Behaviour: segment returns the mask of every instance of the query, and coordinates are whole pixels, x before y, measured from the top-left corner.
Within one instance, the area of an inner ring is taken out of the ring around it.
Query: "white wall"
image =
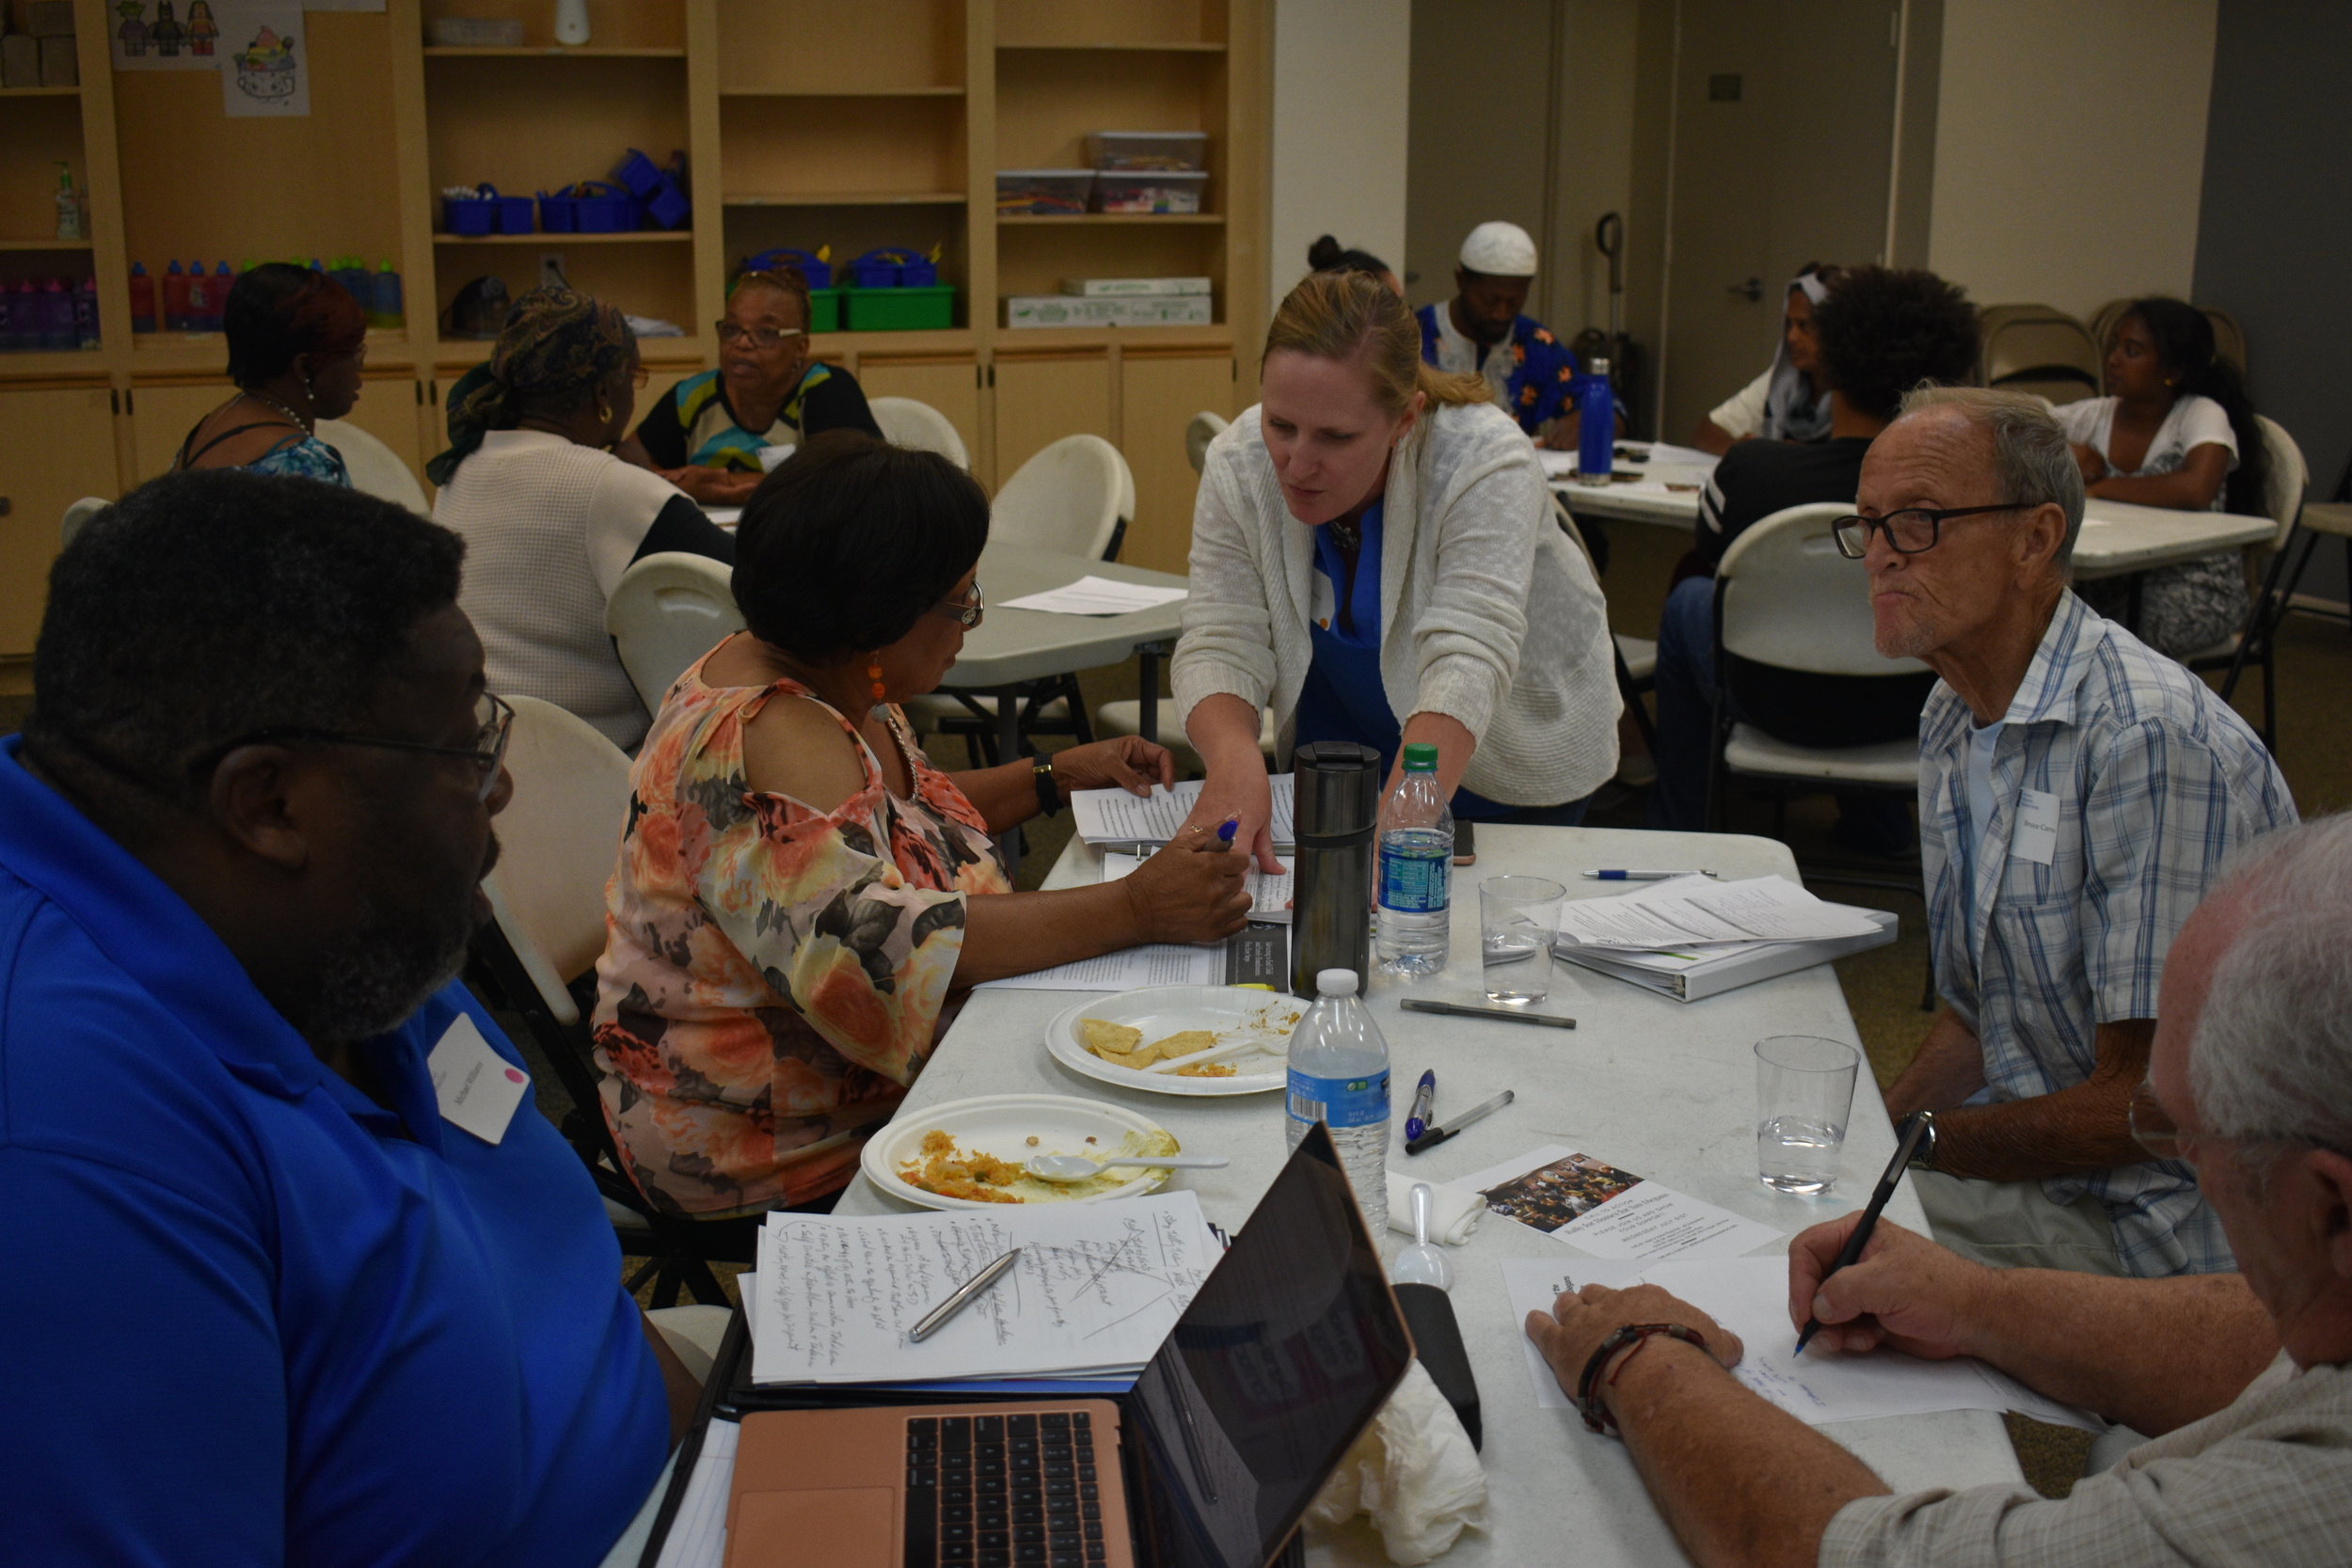
[[[1402,266],[1405,249],[1411,0],[1278,0],[1275,8],[1269,246],[1269,315],[1306,270],[1305,252],[1316,237],[1327,232]],[[1254,358],[1255,345],[1245,345],[1245,357]]]
[[[2188,296],[2194,270],[2218,0],[1945,0],[1928,264],[1984,304],[2040,302],[2087,318],[2110,298],[2154,293]]]

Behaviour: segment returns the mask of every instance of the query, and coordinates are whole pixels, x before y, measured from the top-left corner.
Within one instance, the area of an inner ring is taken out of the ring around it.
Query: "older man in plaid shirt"
[[[2231,1248],[2185,1163],[2151,1160],[2132,1142],[2124,1110],[2148,1064],[2160,973],[2176,934],[2234,846],[2297,819],[2285,782],[2251,730],[2190,673],[2089,610],[2065,585],[2085,501],[2059,428],[2036,401],[1987,390],[1940,389],[1915,393],[1866,460],[1856,517],[1839,529],[1841,547],[1866,561],[1880,652],[1924,659],[1941,677],[1921,716],[1920,840],[1938,988],[1947,1004],[1912,1066],[1885,1094],[1889,1114],[1936,1113],[1917,1191],[1940,1241],[1980,1261],[2149,1277],[2232,1269]]]

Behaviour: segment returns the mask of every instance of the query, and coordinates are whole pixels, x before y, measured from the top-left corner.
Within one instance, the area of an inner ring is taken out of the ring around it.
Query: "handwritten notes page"
[[[1449,1189],[1483,1195],[1486,1208],[1599,1258],[1637,1259],[1734,1258],[1779,1236],[1775,1228],[1553,1144],[1548,1145],[1482,1172],[1445,1183]]]
[[[1701,877],[1673,879],[1621,896],[1574,900],[1563,906],[1559,930],[1563,942],[1599,947],[1640,950],[1680,950],[1733,944],[1806,941],[1870,935],[1878,928],[1864,911],[1822,901],[1794,882],[1775,876],[1724,882]]]
[[[2097,1418],[2038,1394],[2005,1373],[1972,1357],[1929,1362],[1885,1349],[1857,1357],[1811,1347],[1803,1357],[1791,1355],[1798,1330],[1790,1323],[1787,1303],[1788,1259],[1775,1255],[1700,1262],[1560,1261],[1537,1259],[1506,1259],[1501,1263],[1515,1325],[1533,1310],[1549,1310],[1557,1294],[1596,1283],[1618,1290],[1641,1283],[1656,1284],[1703,1310],[1743,1341],[1743,1355],[1733,1375],[1759,1396],[1809,1424],[1958,1409],[2013,1410],[2047,1422],[2100,1432],[2106,1426]],[[1530,1341],[1521,1345],[1539,1408],[1568,1409],[1573,1403]]]
[[[759,1310],[753,1316],[754,1380],[760,1384],[828,1384],[1061,1374],[1138,1367],[1148,1361],[1208,1273],[1218,1250],[1208,1235],[1194,1193],[1179,1192],[1104,1203],[878,1216],[771,1213],[760,1232],[756,1278]],[[1015,1245],[1022,1248],[1021,1263],[928,1339],[912,1344],[906,1331],[965,1280]]]
[[[1254,861],[1245,877],[1245,890],[1252,899],[1250,919],[1287,923],[1293,918],[1291,906],[1295,896],[1295,860],[1278,857],[1279,874],[1270,877],[1258,869]],[[1147,856],[1114,850],[1103,856],[1102,881],[1120,880],[1140,867]]]
[[[1138,797],[1118,788],[1074,791],[1071,802],[1075,832],[1090,845],[1159,845],[1174,837],[1183,827],[1203,787],[1203,781],[1183,781],[1171,788],[1154,785],[1149,797]],[[1287,773],[1271,776],[1272,836],[1278,847],[1287,847],[1295,842],[1293,811],[1295,776]]]

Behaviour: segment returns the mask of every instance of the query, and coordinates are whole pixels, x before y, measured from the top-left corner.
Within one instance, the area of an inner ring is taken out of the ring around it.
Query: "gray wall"
[[[2344,65],[2352,56],[2352,8],[2328,0],[2220,0],[2194,286],[2197,303],[2232,311],[2246,331],[2253,401],[2296,437],[2312,468],[2313,499],[2327,499],[2352,451],[2352,95],[2344,88]],[[2343,549],[2325,544],[2301,591],[2338,600],[2346,598]]]

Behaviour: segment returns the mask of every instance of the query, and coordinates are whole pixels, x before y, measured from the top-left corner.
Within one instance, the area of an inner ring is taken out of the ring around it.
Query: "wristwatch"
[[[1921,1123],[1921,1134],[1906,1168],[1931,1172],[1935,1169],[1935,1158],[1938,1133],[1933,1112],[1925,1110],[1915,1113]]]
[[[1044,755],[1037,755],[1032,757],[1032,777],[1041,813],[1048,816],[1056,815],[1062,807],[1051,758]]]

